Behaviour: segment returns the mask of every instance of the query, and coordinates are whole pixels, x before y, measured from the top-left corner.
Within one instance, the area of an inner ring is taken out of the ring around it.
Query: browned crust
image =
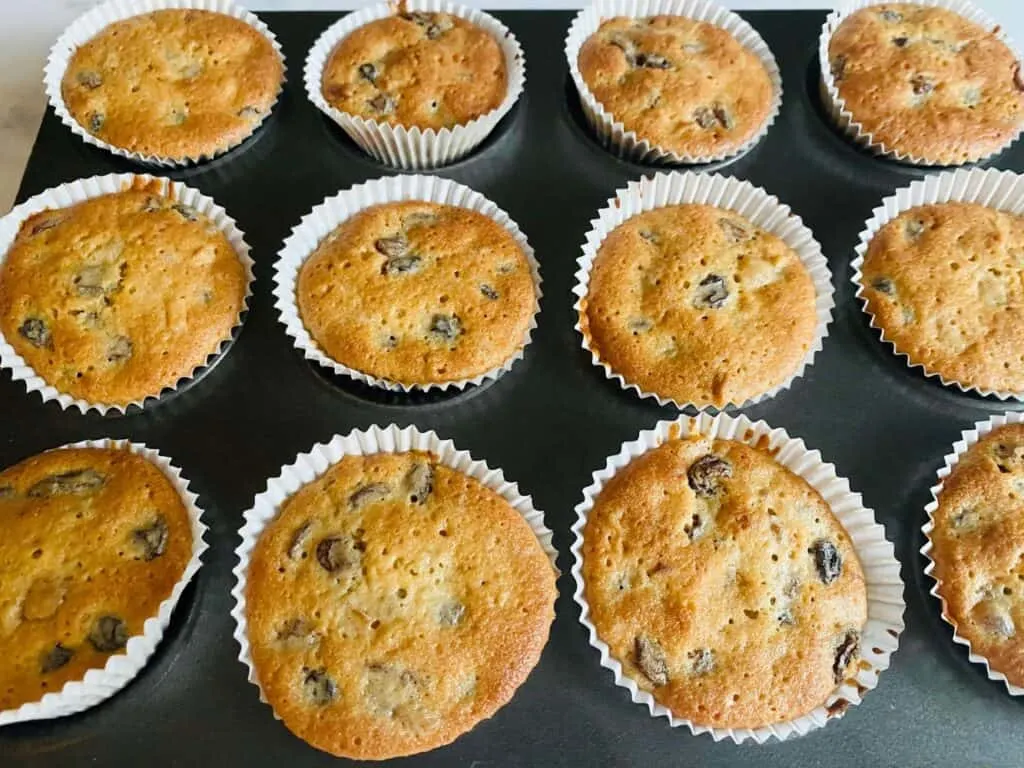
[[[245,22],[224,14],[197,10],[170,9],[139,15],[111,24],[73,53],[62,81],[62,95],[71,115],[86,132],[116,147],[136,153],[179,160],[211,155],[240,143],[269,112],[283,83],[283,62],[267,38]]]
[[[600,359],[640,389],[685,403],[721,406],[729,402],[739,403],[766,392],[795,374],[813,342],[817,322],[814,284],[798,255],[780,239],[733,212],[706,205],[685,204],[668,206],[636,215],[614,229],[600,246],[591,271],[588,292],[580,314],[582,332]],[[720,307],[700,303],[703,280],[718,276],[729,293]],[[743,232],[742,239],[730,238],[730,231]],[[721,222],[739,228],[727,231]]]
[[[291,496],[258,539],[248,570],[247,619],[253,659],[265,696],[290,730],[320,750],[355,759],[382,759],[425,751],[450,742],[503,707],[536,664],[548,637],[556,592],[554,572],[530,527],[506,501],[477,481],[440,464],[428,453],[346,456],[318,479]],[[335,575],[323,569],[315,555],[321,541],[332,536],[349,536],[361,543],[360,567]],[[329,705],[313,706],[302,692],[302,668],[323,669],[335,682],[337,695]],[[295,616],[307,620],[320,638],[313,646],[286,647],[275,637],[279,625]],[[414,463],[433,463],[433,490],[423,504],[411,503],[407,478]],[[351,508],[352,493],[370,483],[387,483],[390,496],[357,509]],[[438,608],[453,600],[465,608],[455,626],[440,625]],[[311,519],[312,526],[298,558],[287,555],[298,529]]]
[[[849,631],[859,632],[866,621],[867,600],[864,575],[850,539],[819,494],[801,479],[775,462],[766,452],[732,441],[693,436],[669,441],[631,461],[606,484],[588,515],[583,544],[583,573],[586,597],[595,629],[629,677],[677,716],[699,725],[724,728],[755,728],[801,716],[822,705],[837,685],[834,673],[837,646]],[[694,463],[710,453],[727,460],[733,470],[712,497],[698,497],[687,478]],[[636,642],[641,635],[661,644],[668,683],[656,684],[638,664]],[[810,547],[819,539],[833,541],[842,557],[842,572],[829,586],[821,581]],[[702,648],[711,652],[712,668],[701,675],[694,666]],[[858,666],[855,656],[841,674],[852,675]],[[690,532],[696,523],[699,532],[691,541]]]
[[[870,242],[863,262],[861,283],[869,312],[899,353],[907,354],[912,364],[921,365],[951,381],[985,390],[1024,392],[1024,233],[1024,218],[971,203],[945,203],[911,208],[883,226]]]
[[[876,144],[884,144],[887,149],[934,163],[961,163],[986,157],[1001,148],[1018,133],[1024,116],[1024,82],[1019,81],[1019,66],[1011,49],[997,37],[997,30],[986,30],[949,10],[912,4],[886,4],[857,10],[842,22],[829,43],[829,57],[838,90],[847,110]]]
[[[450,14],[402,13],[360,26],[341,41],[330,55],[323,73],[322,92],[328,103],[345,113],[388,124],[437,130],[467,123],[498,108],[507,96],[508,84],[505,57],[500,45],[488,32],[466,20]],[[374,68],[373,78],[365,76],[359,70],[366,64]],[[380,109],[386,97],[394,101],[388,108]]]
[[[297,303],[302,322],[326,354],[343,365],[374,377],[411,385],[466,380],[502,366],[523,347],[536,304],[535,288],[527,255],[508,231],[484,214],[458,207],[417,201],[376,205],[349,218],[324,239],[301,267],[297,281]],[[376,245],[381,240],[402,236],[407,240],[406,257],[418,259],[415,269],[405,272],[388,272],[389,257]],[[431,330],[437,317],[457,318],[457,331],[451,339]],[[422,224],[424,215],[436,217]]]
[[[596,32],[583,43],[577,60],[580,74],[596,100],[627,130],[657,147],[679,155],[706,156],[736,150],[759,133],[769,116],[773,100],[773,88],[770,76],[757,56],[720,27],[680,16],[659,16],[644,18],[617,17],[604,21]],[[668,67],[633,66],[630,56],[663,56]],[[717,120],[714,109],[725,110]]]
[[[208,218],[160,194],[157,182],[90,199],[67,208],[45,210],[27,218],[0,267],[0,328],[8,342],[45,381],[61,392],[89,402],[123,405],[155,395],[192,373],[229,338],[242,310],[246,286],[245,269],[229,241]],[[34,343],[21,330],[30,319],[44,322],[50,338],[44,343]]]
[[[86,638],[99,615],[115,615],[124,620],[129,637],[142,634],[145,620],[156,616],[160,603],[169,597],[191,557],[193,547],[190,518],[179,494],[160,469],[145,459],[124,450],[87,448],[49,451],[0,472],[0,561],[4,567],[0,588],[0,710],[10,710],[59,690],[69,681],[81,680],[88,670],[103,667],[112,654],[95,650]],[[28,491],[47,476],[91,468],[106,478],[102,486],[87,493],[67,493],[48,498],[29,497]],[[132,544],[133,532],[150,524],[158,513],[166,521],[168,534],[164,554],[145,562]],[[41,673],[41,659],[57,642],[74,652],[68,663],[52,671]]]
[[[996,428],[963,454],[944,483],[933,518],[935,527],[929,536],[933,546],[931,554],[939,593],[945,602],[945,615],[960,635],[970,641],[972,650],[987,659],[993,670],[1003,673],[1011,684],[1024,687],[1024,515],[1024,424],[1015,424]],[[1004,628],[1012,628],[1012,636],[1005,636]]]

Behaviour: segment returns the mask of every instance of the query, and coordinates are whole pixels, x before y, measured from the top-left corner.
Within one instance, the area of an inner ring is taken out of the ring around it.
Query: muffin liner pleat
[[[738,744],[748,740],[762,744],[774,738],[780,741],[805,734],[842,716],[849,706],[860,704],[863,694],[877,686],[880,673],[888,668],[904,625],[903,584],[893,546],[871,510],[864,506],[860,495],[851,491],[847,480],[837,476],[834,465],[824,462],[818,450],[809,450],[801,439],[790,437],[784,429],[772,428],[762,421],[753,422],[745,416],[701,414],[658,423],[654,429],[641,432],[636,440],[623,444],[619,452],[609,457],[604,467],[593,473],[591,484],[583,490],[583,499],[576,507],[577,519],[572,528],[574,538],[571,548],[574,559],[571,571],[575,581],[574,599],[581,609],[580,621],[587,630],[590,644],[599,652],[601,665],[613,672],[615,684],[629,691],[632,701],[646,706],[652,717],[666,717],[672,727],[686,726],[692,734],[708,734],[716,741],[729,739]],[[713,439],[728,439],[774,453],[775,460],[811,485],[822,497],[850,537],[864,571],[867,595],[867,621],[860,636],[860,661],[855,675],[840,683],[824,703],[807,714],[791,720],[753,728],[715,728],[676,716],[626,675],[619,660],[615,658],[590,619],[590,608],[586,598],[582,551],[589,514],[608,481],[634,459],[672,439],[694,434]]]
[[[729,403],[722,408],[746,407],[763,401],[790,387],[812,363],[827,337],[834,304],[831,274],[819,244],[801,219],[775,197],[745,181],[720,175],[689,172],[672,172],[641,178],[618,190],[592,221],[579,257],[574,289],[576,318],[575,330],[581,335],[583,348],[590,354],[592,363],[603,370],[606,377],[642,398],[653,398],[661,406],[669,404],[678,409],[690,408],[718,410],[712,406],[683,402],[644,390],[637,384],[629,381],[601,357],[583,322],[591,272],[600,247],[613,230],[635,215],[666,206],[694,203],[710,205],[740,214],[759,227],[778,236],[795,251],[814,284],[816,325],[813,342],[799,365],[787,379],[764,392],[740,403]]]
[[[197,502],[198,497],[189,490],[189,484],[173,461],[146,445],[125,440],[101,439],[65,445],[53,450],[68,448],[98,448],[124,450],[144,458],[157,467],[172,484],[182,500],[191,522],[192,554],[180,578],[173,587],[170,595],[160,603],[157,614],[144,622],[142,634],[130,637],[123,652],[110,656],[103,668],[94,668],[87,671],[81,680],[67,682],[61,690],[47,693],[39,701],[26,703],[16,709],[0,711],[0,726],[33,720],[58,718],[86,710],[113,696],[131,682],[145,666],[163,637],[181,595],[201,566],[201,556],[208,546],[204,539],[207,528],[202,519],[202,511]]]
[[[536,328],[542,294],[540,269],[532,248],[516,223],[494,203],[468,187],[436,176],[402,175],[380,178],[353,187],[325,200],[304,217],[285,240],[275,266],[273,294],[281,322],[296,346],[306,358],[332,371],[368,385],[395,392],[461,389],[501,377],[523,356]],[[402,201],[422,201],[465,208],[482,214],[493,220],[509,233],[527,257],[534,286],[534,305],[531,319],[521,344],[514,353],[499,366],[471,378],[444,382],[401,383],[378,377],[349,367],[331,358],[312,337],[300,317],[297,299],[297,282],[302,265],[328,234],[360,211],[376,205]]]
[[[246,278],[246,289],[239,314],[231,332],[204,361],[172,386],[125,404],[96,403],[77,398],[62,392],[47,382],[23,359],[0,331],[0,369],[8,369],[14,381],[23,381],[28,392],[37,392],[44,402],[56,401],[63,410],[76,409],[82,413],[94,410],[102,414],[124,414],[130,406],[145,408],[172,397],[178,389],[221,360],[241,331],[252,294],[254,262],[249,254],[250,249],[234,220],[213,199],[182,183],[146,174],[111,174],[72,181],[47,190],[18,205],[0,220],[0,270],[24,220],[43,210],[69,207],[86,200],[144,185],[157,185],[160,193],[194,209],[209,218],[230,243],[243,266]]]
[[[570,73],[579,95],[581,107],[599,142],[614,155],[633,162],[651,164],[696,164],[718,162],[744,154],[754,147],[766,134],[778,115],[782,99],[782,78],[774,55],[756,30],[738,15],[710,0],[599,0],[579,12],[570,26],[565,43],[565,52]],[[735,38],[742,46],[756,55],[768,74],[772,84],[773,94],[770,111],[757,133],[738,147],[706,155],[679,154],[655,145],[645,138],[625,128],[596,98],[584,80],[578,66],[579,52],[586,40],[596,32],[603,21],[619,16],[637,18],[657,15],[683,16],[722,28]]]
[[[493,130],[520,97],[525,83],[525,56],[517,39],[505,25],[485,12],[441,0],[404,0],[400,5],[389,2],[376,4],[348,14],[326,29],[312,46],[305,63],[304,80],[308,98],[318,109],[334,121],[364,151],[385,165],[402,170],[426,170],[453,163],[475,149]],[[508,88],[505,97],[499,106],[469,122],[438,130],[387,124],[345,112],[328,103],[323,94],[322,77],[330,56],[341,41],[355,30],[373,21],[395,15],[400,7],[402,11],[447,13],[466,20],[490,34],[500,46],[505,58]]]
[[[248,681],[257,687],[261,702],[270,705],[259,683],[258,673],[251,655],[247,622],[247,576],[252,553],[263,530],[277,515],[283,503],[301,488],[321,476],[344,457],[370,455],[381,453],[427,452],[433,455],[439,463],[476,480],[499,495],[519,513],[531,528],[557,577],[557,552],[552,541],[552,531],[545,525],[543,513],[534,507],[531,497],[521,493],[517,484],[506,480],[501,469],[491,469],[484,461],[476,460],[466,451],[457,449],[451,440],[442,439],[433,431],[423,432],[412,426],[401,428],[392,424],[384,427],[374,425],[365,430],[354,430],[346,435],[336,435],[328,442],[314,445],[310,451],[298,455],[293,462],[282,467],[278,476],[268,480],[266,489],[255,497],[252,507],[244,513],[243,524],[240,531],[241,541],[235,551],[238,563],[233,570],[235,584],[231,592],[235,604],[231,611],[235,624],[233,636],[240,649],[238,657],[248,671]],[[273,712],[275,719],[281,719],[277,712]]]
[[[954,629],[952,637],[954,642],[967,648],[969,661],[984,666],[988,679],[1003,683],[1011,696],[1024,696],[1024,687],[1012,684],[1003,673],[992,668],[987,658],[975,652],[970,641],[959,633],[959,626],[956,618],[951,615],[946,601],[941,592],[942,583],[935,575],[934,549],[931,535],[935,527],[935,516],[944,484],[965,453],[983,438],[995,429],[1010,424],[1024,424],[1024,412],[1008,412],[976,423],[973,429],[964,430],[960,440],[954,443],[952,452],[944,456],[944,465],[937,473],[938,482],[929,489],[933,500],[925,506],[927,520],[922,529],[926,542],[919,552],[928,560],[924,573],[935,583],[929,592],[941,604],[941,618]]]
[[[1024,401],[1024,392],[988,389],[948,378],[922,361],[914,360],[890,339],[869,309],[864,289],[862,271],[866,254],[871,241],[881,228],[904,212],[918,206],[938,203],[953,202],[975,203],[998,210],[1024,216],[1024,177],[1009,171],[970,169],[960,169],[932,175],[897,190],[895,194],[884,198],[881,205],[874,209],[859,236],[859,242],[855,249],[856,256],[851,263],[852,281],[856,288],[856,296],[869,319],[871,327],[878,330],[882,342],[888,344],[896,355],[904,359],[909,369],[920,369],[926,377],[938,378],[944,386],[953,387],[965,393],[973,392],[985,396],[994,396],[1001,400]]]
[[[251,137],[272,112],[282,92],[286,78],[286,66],[281,47],[272,31],[254,14],[228,0],[109,0],[78,17],[64,31],[50,50],[44,70],[44,87],[50,104],[59,119],[76,135],[87,143],[138,163],[159,168],[179,168],[203,162],[225,154]],[[260,120],[254,123],[251,131],[233,144],[209,154],[202,154],[195,157],[177,158],[133,152],[108,143],[86,131],[71,114],[63,98],[62,82],[71,58],[77,49],[113,23],[132,17],[164,9],[189,9],[216,12],[241,20],[257,31],[270,42],[282,65],[282,78],[273,102]]]
[[[901,152],[878,141],[858,123],[839,94],[838,87],[831,71],[829,49],[832,37],[844,20],[860,9],[885,4],[880,0],[845,0],[827,16],[819,36],[818,55],[820,71],[819,88],[824,108],[834,122],[852,142],[878,156],[904,163],[923,166],[935,166],[954,165],[981,161],[1000,153],[1017,140],[1024,129],[1023,123],[1016,133],[993,152],[961,160],[932,160]],[[998,37],[1013,51],[1016,58],[1021,60],[1021,53],[995,20],[984,11],[966,0],[913,0],[914,4],[947,9],[988,30],[997,31]]]

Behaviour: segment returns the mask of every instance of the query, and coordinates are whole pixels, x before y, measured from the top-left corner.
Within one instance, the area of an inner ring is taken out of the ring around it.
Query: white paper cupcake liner
[[[247,576],[251,555],[263,530],[276,516],[282,504],[302,487],[313,481],[346,456],[417,451],[433,453],[439,463],[473,478],[500,496],[518,512],[531,528],[557,576],[557,552],[552,541],[552,531],[544,524],[544,514],[535,508],[531,498],[521,494],[517,484],[506,480],[500,469],[491,469],[484,461],[476,460],[466,451],[458,450],[451,440],[442,440],[434,431],[422,432],[412,426],[401,429],[393,424],[386,427],[372,426],[366,430],[354,430],[346,435],[337,435],[327,443],[316,444],[309,452],[299,454],[291,464],[284,466],[278,476],[268,480],[267,489],[255,497],[253,507],[244,513],[244,521],[240,531],[241,541],[235,552],[239,562],[233,570],[235,585],[231,593],[235,603],[231,613],[235,622],[234,637],[240,648],[238,659],[248,668],[248,681],[258,688],[261,702],[269,704],[260,685],[256,669],[251,655],[247,623]],[[282,719],[274,711],[274,719]]]
[[[179,388],[192,380],[198,373],[215,365],[226,353],[239,333],[247,312],[252,292],[254,262],[249,255],[249,247],[233,219],[213,199],[182,183],[148,175],[128,173],[98,176],[72,181],[47,190],[18,205],[0,220],[0,268],[23,222],[32,215],[44,210],[68,207],[92,198],[125,190],[142,183],[157,183],[163,195],[189,206],[208,217],[230,242],[245,270],[246,288],[241,310],[231,333],[207,359],[174,385],[127,404],[94,403],[63,393],[47,382],[23,359],[0,331],[0,368],[11,370],[12,380],[24,382],[28,392],[37,392],[45,402],[55,401],[65,410],[73,408],[85,413],[92,409],[104,415],[109,413],[124,414],[131,405],[143,408],[173,394]]]
[[[222,155],[241,144],[255,132],[272,112],[283,89],[286,77],[285,63],[280,44],[270,29],[257,16],[228,0],[109,0],[80,16],[64,31],[50,50],[44,70],[44,84],[49,102],[58,117],[71,131],[85,142],[138,163],[165,168],[182,167],[209,160]],[[248,134],[230,146],[211,153],[188,158],[175,158],[132,152],[108,143],[87,132],[71,114],[63,98],[62,81],[71,58],[77,49],[111,24],[125,19],[163,9],[190,9],[217,12],[241,20],[256,30],[268,40],[282,63],[282,79],[273,103]]]
[[[762,139],[778,115],[782,98],[782,79],[774,56],[758,32],[738,15],[709,0],[597,0],[594,4],[579,12],[570,26],[565,44],[565,52],[569,69],[579,95],[582,109],[601,144],[618,157],[638,163],[657,164],[696,164],[717,162],[744,154]],[[758,133],[738,147],[707,155],[677,154],[658,146],[624,127],[595,97],[583,78],[578,65],[579,52],[586,40],[596,32],[603,21],[619,16],[639,18],[658,15],[682,16],[712,24],[727,31],[743,46],[755,54],[765,68],[772,82],[773,98],[769,113]]]
[[[652,717],[666,717],[672,727],[686,726],[692,734],[710,734],[715,741],[730,739],[737,744],[751,739],[760,745],[773,737],[780,740],[805,734],[843,715],[849,705],[858,705],[864,693],[876,687],[881,672],[888,668],[904,625],[903,584],[893,545],[886,539],[884,527],[877,523],[871,510],[863,506],[860,494],[851,492],[848,481],[837,476],[833,465],[823,461],[818,450],[809,450],[801,439],[791,437],[782,429],[773,429],[762,421],[753,422],[744,416],[701,414],[658,423],[654,429],[641,432],[636,440],[624,444],[618,453],[609,457],[604,467],[593,474],[593,481],[583,492],[583,501],[576,506],[577,520],[572,529],[574,534],[572,574],[576,585],[574,599],[581,609],[580,621],[588,631],[590,644],[600,652],[600,664],[614,673],[615,684],[628,690],[634,703],[646,705]],[[856,675],[839,684],[823,705],[796,719],[755,728],[713,728],[677,717],[627,676],[590,619],[590,609],[585,595],[582,548],[589,514],[606,483],[635,458],[672,439],[698,433],[712,439],[729,439],[773,452],[775,460],[808,482],[823,498],[850,537],[865,574],[868,618],[860,636],[860,661]]]
[[[941,582],[935,575],[935,563],[932,556],[933,550],[931,534],[934,529],[934,517],[939,505],[939,497],[942,492],[945,481],[959,462],[960,458],[981,439],[995,429],[1008,424],[1024,424],[1024,412],[1009,412],[1005,414],[993,416],[989,420],[976,423],[973,429],[963,431],[961,439],[953,444],[953,451],[944,457],[944,466],[938,470],[938,482],[930,490],[933,499],[925,508],[928,520],[922,528],[926,541],[920,552],[928,560],[924,573],[932,579],[935,584],[929,592],[941,603],[941,618],[952,627],[954,642],[967,648],[969,661],[983,665],[990,680],[1002,682],[1011,696],[1024,696],[1024,687],[1017,686],[1009,682],[1004,674],[991,668],[987,658],[974,652],[970,640],[960,635],[957,621],[949,612],[947,602],[941,593]]]
[[[1024,176],[1008,171],[973,169],[961,169],[928,176],[896,191],[894,195],[884,198],[881,205],[874,209],[860,234],[855,257],[851,263],[852,281],[856,287],[856,296],[861,302],[863,311],[869,318],[871,327],[878,330],[882,341],[892,347],[894,354],[905,359],[908,368],[921,369],[925,376],[938,378],[944,386],[956,388],[965,393],[972,392],[985,396],[994,396],[1001,400],[1024,401],[1024,392],[985,389],[968,383],[949,379],[921,362],[913,360],[890,339],[869,310],[862,282],[862,272],[864,261],[870,242],[882,227],[905,211],[921,205],[949,202],[977,203],[994,209],[1024,216]]]
[[[978,162],[1001,152],[1018,138],[1024,125],[1004,144],[993,152],[957,162],[939,162],[901,152],[878,141],[857,122],[840,95],[831,71],[829,48],[832,36],[846,18],[862,8],[885,4],[885,0],[846,0],[828,15],[823,25],[819,38],[820,91],[824,107],[834,122],[853,143],[877,155],[904,163],[925,166],[957,165],[970,162]],[[992,17],[966,0],[912,0],[914,4],[942,8],[952,11],[985,29],[996,31],[998,37],[1013,51],[1016,59],[1022,58],[1019,50]]]
[[[441,0],[403,0],[400,4],[391,2],[379,3],[346,15],[323,32],[311,49],[305,62],[304,81],[308,97],[313,104],[336,123],[366,152],[384,164],[404,170],[426,170],[452,163],[469,153],[487,137],[520,97],[525,84],[525,56],[517,39],[505,25],[485,12]],[[501,46],[505,58],[508,88],[505,98],[497,108],[467,123],[441,129],[394,126],[346,113],[329,104],[323,95],[322,76],[327,63],[337,44],[355,30],[373,21],[394,15],[400,11],[448,13],[463,18],[490,34]]]
[[[325,200],[304,217],[284,242],[275,266],[273,293],[277,310],[288,334],[306,358],[338,374],[347,376],[365,384],[395,392],[461,389],[499,378],[523,357],[537,323],[542,293],[539,266],[532,248],[516,223],[494,203],[468,187],[440,177],[413,175],[385,177],[357,185]],[[445,382],[405,384],[373,376],[344,365],[327,355],[309,333],[300,316],[296,296],[298,276],[302,265],[327,235],[358,212],[375,205],[409,200],[429,202],[460,207],[486,215],[504,228],[513,238],[527,257],[534,285],[535,300],[532,317],[520,347],[502,365],[472,378]]]
[[[191,521],[192,554],[180,578],[167,598],[160,603],[157,614],[144,622],[143,633],[128,639],[124,652],[112,655],[103,668],[94,668],[87,671],[81,680],[67,682],[61,690],[47,693],[38,701],[24,704],[17,709],[0,711],[0,726],[33,720],[58,718],[88,709],[115,695],[137,676],[145,666],[163,637],[181,595],[201,566],[201,556],[208,546],[204,539],[207,529],[202,520],[202,511],[197,503],[197,496],[189,490],[189,484],[171,460],[146,445],[125,440],[101,439],[68,444],[52,450],[67,448],[104,448],[124,450],[144,458],[157,467],[171,483],[181,498]]]
[[[796,252],[814,284],[815,296],[816,326],[813,343],[800,364],[786,380],[763,393],[740,403],[729,402],[724,408],[749,406],[765,400],[790,387],[795,379],[801,376],[823,346],[831,320],[834,304],[831,274],[820,246],[801,219],[775,197],[745,181],[720,175],[689,172],[658,173],[630,183],[619,190],[591,223],[578,264],[573,292],[577,298],[574,308],[576,312],[576,331],[581,335],[583,348],[590,353],[592,363],[602,369],[608,379],[616,381],[622,389],[635,392],[640,398],[654,398],[660,406],[669,404],[681,410],[688,407],[719,410],[713,407],[684,402],[643,390],[638,384],[629,381],[602,359],[584,329],[582,321],[593,263],[603,242],[614,229],[635,215],[665,206],[690,203],[707,204],[738,213],[756,225],[778,236]]]

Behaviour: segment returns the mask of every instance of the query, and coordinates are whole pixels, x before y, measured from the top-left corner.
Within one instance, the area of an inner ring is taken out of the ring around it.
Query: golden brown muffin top
[[[271,706],[293,733],[322,751],[356,759],[381,759],[425,751],[450,742],[503,707],[536,664],[548,636],[556,594],[554,569],[530,527],[504,499],[477,481],[438,462],[432,454],[413,452],[346,457],[287,499],[257,541],[248,570],[247,605],[248,633],[260,685]]]
[[[508,79],[504,54],[498,42],[486,31],[466,20],[447,13],[404,12],[363,25],[340,41],[328,60],[322,77],[322,92],[328,103],[345,113],[386,124],[437,130],[467,123],[499,107],[507,95]]]
[[[0,473],[0,565],[0,710],[10,710],[59,690],[69,681],[81,680],[89,669],[104,667],[111,655],[121,653],[130,637],[143,634],[144,621],[157,615],[160,604],[168,598],[192,556],[193,544],[190,519],[178,492],[160,469],[143,457],[118,449],[79,448],[51,451],[31,458]]]
[[[938,591],[946,603],[946,612],[960,635],[969,640],[973,651],[987,659],[993,670],[1003,673],[1011,684],[1024,687],[1024,515],[1024,424],[1014,424],[994,429],[963,454],[944,483],[933,518],[935,528],[928,537],[933,545],[934,576],[939,583]]]
[[[657,147],[679,155],[707,156],[734,151],[758,134],[770,113],[773,101],[773,87],[770,76],[756,54],[744,47],[723,28],[685,17],[664,15],[644,18],[617,17],[604,21],[596,32],[583,43],[577,60],[581,76],[597,101],[628,130]]]
[[[627,380],[645,391],[700,406],[742,402],[772,389],[797,371],[813,342],[817,323],[814,285],[798,255],[779,238],[735,213],[707,205],[687,204],[662,207],[633,216],[610,232],[596,253],[580,318],[583,331],[599,358]]]
[[[136,153],[180,160],[211,155],[242,142],[268,114],[283,84],[283,64],[280,56],[261,33],[243,21],[224,14],[198,10],[172,9],[151,12],[113,23],[73,52],[62,82],[62,95],[70,113],[85,131],[114,146]]]
[[[908,355],[911,363],[922,365],[948,379],[981,389],[1024,393],[1024,361],[1021,344],[1024,337],[1024,217],[969,203],[952,202],[917,207],[904,212],[881,228],[871,241],[863,262],[861,282],[868,309],[898,352]]]
[[[488,216],[463,208],[419,201],[373,205],[348,219],[326,237],[302,266],[297,281],[298,306],[304,326],[328,356],[346,366],[381,379],[410,384],[453,381],[471,378],[503,365],[523,346],[537,300],[529,260],[513,236]]]
[[[66,208],[44,210],[25,219],[0,268],[0,329],[15,351],[48,383],[61,392],[91,403],[129,404],[173,386],[207,360],[231,334],[243,308],[247,279],[243,264],[225,235],[202,213],[161,193],[157,182],[140,182],[134,188],[93,198]]]
[[[837,685],[857,671],[860,631],[868,618],[865,578],[850,539],[821,496],[808,483],[775,461],[769,453],[737,442],[696,436],[668,441],[633,460],[605,485],[589,514],[584,533],[583,570],[586,597],[597,634],[623,666],[623,672],[674,714],[700,725],[723,728],[754,728],[799,717],[824,704]]]
[[[988,156],[999,149],[1017,133],[1024,118],[1024,85],[1014,53],[997,36],[996,30],[987,30],[946,9],[912,4],[886,4],[860,9],[842,21],[829,43],[829,60],[836,86],[847,110],[876,143],[882,143],[889,149],[934,163],[962,163]]]

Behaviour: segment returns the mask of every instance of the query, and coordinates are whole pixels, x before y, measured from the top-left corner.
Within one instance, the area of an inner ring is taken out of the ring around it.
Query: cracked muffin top
[[[986,30],[949,10],[913,4],[886,4],[860,9],[845,19],[831,37],[828,56],[836,87],[847,109],[873,141],[899,153],[908,154],[930,163],[955,164],[980,159],[998,150],[1018,132],[1024,119],[1024,84],[1015,55],[997,36],[996,30]]]
[[[943,485],[933,517],[934,528],[929,537],[933,545],[934,576],[939,583],[938,591],[946,602],[946,612],[960,635],[969,640],[973,651],[986,658],[993,670],[1003,673],[1011,684],[1024,687],[1024,510],[1024,424],[1013,424],[994,429],[962,455]]]
[[[297,281],[297,302],[302,322],[325,354],[341,364],[374,377],[406,384],[421,384],[469,379],[501,366],[523,347],[536,304],[536,291],[528,258],[511,234],[488,216],[460,207],[413,201],[372,206],[349,218],[324,239],[302,265]]]
[[[155,395],[191,374],[229,338],[242,310],[246,288],[245,268],[225,235],[205,215],[163,194],[156,182],[86,200],[69,207],[42,211],[25,220],[0,266],[0,331],[18,354],[48,383],[61,392],[91,403],[127,404]]]
[[[770,76],[757,56],[720,27],[685,17],[664,15],[644,18],[616,17],[603,22],[595,33],[584,42],[577,57],[580,74],[596,100],[617,122],[654,146],[678,155],[707,156],[735,151],[758,134],[770,113],[774,94]]]
[[[345,457],[287,499],[257,540],[248,569],[247,602],[248,634],[260,685],[271,706],[293,733],[319,749],[352,759],[382,759],[421,752],[449,743],[506,704],[538,661],[554,617],[555,573],[530,526],[508,502],[473,478],[439,463],[431,453],[408,453]]]
[[[770,390],[795,374],[813,343],[817,323],[815,286],[798,255],[778,237],[758,227],[734,212],[707,205],[687,204],[662,207],[633,216],[610,232],[596,254],[580,319],[582,330],[599,359],[640,389],[695,406],[737,404]]]
[[[966,386],[990,390],[1024,393],[1024,256],[1024,217],[971,203],[950,202],[911,208],[883,226],[870,241],[863,263],[861,283],[868,311],[899,353],[907,354],[911,362]]]
[[[385,124],[437,130],[467,123],[499,107],[507,94],[507,74],[504,54],[498,42],[483,29],[457,16],[445,13],[408,12],[373,21],[357,29],[340,41],[326,63],[322,81],[322,93],[328,103],[345,113]]]
[[[193,551],[191,520],[179,494],[160,469],[143,457],[118,449],[77,448],[49,451],[0,472],[0,562],[4,578],[0,590],[0,710],[13,709],[61,689],[68,681],[81,680],[89,669],[104,667],[111,655],[122,653],[129,638],[143,633],[145,620],[154,617],[182,576]]]
[[[860,635],[868,614],[865,578],[850,539],[821,496],[808,483],[775,461],[768,452],[729,440],[713,440],[697,435],[668,441],[633,460],[606,483],[589,514],[584,533],[582,566],[585,594],[598,635],[623,666],[623,672],[674,714],[699,725],[722,728],[754,728],[797,718],[823,705],[838,684],[857,673]]]
[[[111,24],[73,53],[62,81],[62,95],[71,115],[85,131],[112,145],[136,153],[178,160],[194,159],[228,149],[244,140],[269,112],[283,83],[283,62],[269,41],[253,27],[228,15],[201,10],[169,9],[139,15]]]

